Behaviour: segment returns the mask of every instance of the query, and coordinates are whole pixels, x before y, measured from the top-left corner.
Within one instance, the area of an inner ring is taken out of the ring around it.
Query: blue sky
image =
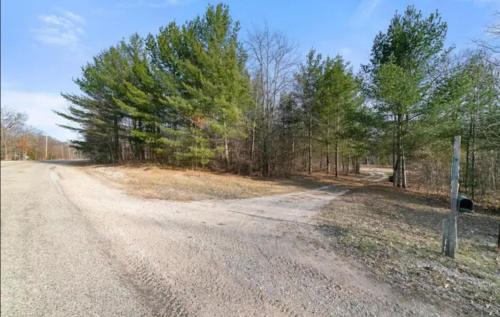
[[[56,126],[61,120],[52,113],[51,109],[64,109],[66,102],[60,97],[59,92],[78,92],[72,80],[79,76],[81,68],[93,55],[135,32],[143,35],[156,32],[162,26],[173,20],[181,23],[203,13],[207,5],[214,1],[190,0],[119,0],[115,1],[95,0],[80,1],[44,0],[6,0],[1,2],[1,104],[28,113],[30,124],[49,134],[62,140],[74,137],[72,133]],[[500,0],[447,0],[397,1],[391,0],[327,1],[240,0],[224,2],[230,6],[232,16],[241,23],[241,38],[245,38],[248,32],[267,23],[270,28],[284,32],[297,47],[297,53],[301,58],[312,47],[324,55],[341,54],[350,61],[355,69],[368,60],[373,39],[377,31],[385,30],[396,9],[402,11],[410,3],[427,13],[438,9],[449,26],[447,41],[448,46],[455,46],[457,51],[473,47],[473,40],[486,37],[485,28],[495,22],[494,12],[500,10]]]

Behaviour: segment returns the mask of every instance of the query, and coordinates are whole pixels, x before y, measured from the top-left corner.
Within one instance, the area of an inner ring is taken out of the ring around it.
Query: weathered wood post
[[[457,203],[459,187],[460,154],[461,138],[460,136],[455,136],[454,143],[453,157],[452,161],[451,178],[451,190],[450,194],[451,208],[451,212],[446,224],[447,224],[447,230],[442,234],[446,234],[446,241],[444,249],[445,251],[445,255],[455,258],[455,252],[458,247],[457,236],[457,226],[458,208]]]
[[[442,220],[442,240],[441,253],[444,254],[446,253],[447,244],[448,234],[448,219],[446,218]]]

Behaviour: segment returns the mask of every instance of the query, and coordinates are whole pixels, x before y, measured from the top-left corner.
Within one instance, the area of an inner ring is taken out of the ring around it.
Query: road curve
[[[97,180],[77,167],[65,163],[1,162],[1,316],[354,316],[442,316],[443,312],[417,300],[403,298],[388,287],[365,276],[360,268],[334,254],[316,227],[314,216],[318,209],[342,193],[329,188],[299,193],[240,200],[188,202],[174,202],[131,197]]]

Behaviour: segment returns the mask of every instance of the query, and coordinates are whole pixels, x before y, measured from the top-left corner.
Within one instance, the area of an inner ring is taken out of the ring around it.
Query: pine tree
[[[395,152],[394,173],[393,177],[395,186],[402,187],[407,187],[406,170],[406,159],[408,154],[406,145],[412,120],[417,119],[425,108],[425,97],[432,88],[431,72],[433,64],[440,59],[442,54],[447,52],[443,50],[447,27],[437,12],[431,14],[427,17],[423,17],[422,12],[410,5],[402,15],[398,13],[393,17],[386,33],[381,32],[376,36],[372,49],[371,64],[363,66],[364,71],[368,74],[368,88],[369,96],[374,99],[380,112],[384,113],[393,121],[394,129],[393,147]]]
[[[331,161],[330,156],[332,143],[334,148],[335,172],[337,178],[341,152],[341,146],[344,145],[346,154],[351,153],[353,157],[358,156],[354,151],[354,140],[346,141],[350,136],[354,136],[355,113],[361,105],[359,98],[359,86],[347,64],[340,55],[333,59],[327,58],[323,67],[323,73],[319,80],[318,97],[319,101],[317,110],[320,117],[320,126],[322,131],[320,137],[326,148],[326,165],[327,173],[331,173]]]
[[[313,50],[310,50],[306,57],[306,62],[299,67],[299,71],[296,75],[296,97],[302,109],[304,116],[304,126],[306,127],[307,135],[308,167],[308,173],[311,174],[313,169],[312,165],[313,155],[313,135],[316,124],[318,107],[318,92],[319,82],[322,71],[322,57]]]

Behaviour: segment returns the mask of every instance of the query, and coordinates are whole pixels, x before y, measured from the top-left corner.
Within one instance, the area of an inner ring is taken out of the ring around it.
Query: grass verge
[[[323,209],[319,217],[323,224],[317,228],[329,238],[330,244],[335,250],[364,264],[375,277],[388,283],[401,290],[406,295],[416,295],[421,296],[436,304],[443,304],[454,309],[457,313],[477,316],[500,315],[500,255],[496,250],[496,242],[500,217],[496,215],[476,214],[461,216],[458,221],[459,237],[459,247],[457,257],[453,260],[440,254],[441,235],[440,223],[449,213],[448,206],[441,201],[413,193],[397,190],[388,186],[372,185],[363,187],[353,188],[351,192],[337,199]]]
[[[136,165],[105,166],[91,165],[82,167],[86,172],[99,178],[133,195],[149,198],[183,201],[218,199],[238,199],[286,193],[319,187],[328,184],[327,180],[301,176],[295,176],[288,178],[261,178],[241,176],[232,174],[193,170],[173,169],[151,164]]]

